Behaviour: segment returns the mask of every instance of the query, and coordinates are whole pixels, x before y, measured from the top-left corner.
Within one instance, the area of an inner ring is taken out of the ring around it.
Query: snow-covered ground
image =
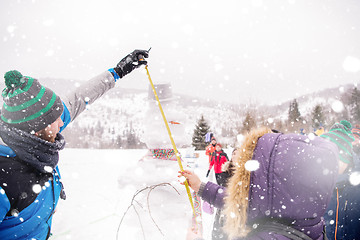
[[[147,240],[158,239],[184,240],[188,229],[191,224],[192,211],[185,187],[178,183],[178,173],[179,167],[176,161],[157,160],[151,159],[140,161],[148,150],[99,150],[77,149],[66,149],[60,152],[59,166],[67,197],[66,201],[60,200],[53,220],[52,239],[84,239],[88,240],[97,239],[134,239],[139,240],[144,239],[143,234]],[[202,150],[195,162],[184,159],[183,168],[191,168],[206,182],[205,176],[208,166],[208,159]],[[136,191],[159,183],[169,183],[179,191],[180,195],[170,186],[160,186],[150,191],[144,191],[136,196],[134,203],[137,213],[133,209],[129,209],[119,229],[120,221],[129,206]],[[210,240],[213,216],[203,213],[204,238]],[[150,211],[157,226],[151,220],[147,201],[149,201]],[[213,175],[209,178],[214,180]]]

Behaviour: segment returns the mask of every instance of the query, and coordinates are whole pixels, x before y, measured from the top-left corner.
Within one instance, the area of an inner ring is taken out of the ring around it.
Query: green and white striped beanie
[[[43,86],[34,78],[23,76],[19,71],[13,70],[4,74],[6,88],[2,92],[3,101],[4,101],[1,112],[1,120],[10,126],[17,128],[30,133],[32,132],[36,132],[45,128],[50,124],[56,121],[61,115],[64,108],[61,99],[50,89]]]
[[[337,123],[332,126],[327,133],[322,134],[320,137],[326,138],[334,143],[338,146],[340,158],[341,161],[348,164],[352,162],[353,162],[353,154],[352,143],[355,139],[354,136],[351,131],[352,127],[351,123],[345,120],[343,120],[339,122],[341,123]]]

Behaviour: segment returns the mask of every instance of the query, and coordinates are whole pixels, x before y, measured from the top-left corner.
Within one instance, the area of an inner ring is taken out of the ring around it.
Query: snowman
[[[144,121],[144,133],[141,140],[147,145],[149,151],[144,158],[151,158],[167,160],[176,160],[175,153],[166,127],[158,105],[151,86],[149,86],[148,95],[148,106]],[[176,99],[173,95],[171,85],[170,83],[162,83],[160,84],[155,84],[154,86],[162,107],[168,123],[172,136],[177,147],[184,145],[186,143],[185,130],[185,123],[186,119],[185,115],[178,111],[176,104]]]

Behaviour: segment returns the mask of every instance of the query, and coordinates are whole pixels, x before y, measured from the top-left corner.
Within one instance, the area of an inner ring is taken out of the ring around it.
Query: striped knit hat
[[[56,119],[60,117],[64,108],[61,99],[50,89],[43,86],[35,79],[23,76],[20,72],[13,70],[4,74],[6,88],[3,90],[2,95],[4,101],[1,112],[1,120],[10,126],[20,129],[27,132],[36,132],[45,128],[50,124],[56,121]]]
[[[338,146],[340,155],[340,160],[345,163],[350,164],[353,160],[353,158],[352,153],[353,155],[352,143],[355,139],[351,131],[352,126],[348,121],[344,120],[343,120],[338,123],[334,124],[329,130],[330,131],[319,136],[328,139],[333,142]]]

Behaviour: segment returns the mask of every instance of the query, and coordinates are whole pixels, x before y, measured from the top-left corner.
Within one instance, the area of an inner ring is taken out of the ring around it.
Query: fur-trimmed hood
[[[304,135],[273,133],[267,128],[263,128],[252,131],[248,134],[239,150],[241,151],[240,156],[234,160],[234,174],[229,180],[224,210],[226,217],[225,229],[230,237],[245,237],[251,229],[249,226],[257,226],[257,222],[267,219],[280,219],[290,223],[295,228],[302,231],[313,239],[317,239],[322,233],[324,223],[322,219],[336,181],[338,168],[338,150],[335,145],[318,137],[311,139]],[[260,168],[251,172],[245,169],[245,163],[249,160],[257,160]]]

